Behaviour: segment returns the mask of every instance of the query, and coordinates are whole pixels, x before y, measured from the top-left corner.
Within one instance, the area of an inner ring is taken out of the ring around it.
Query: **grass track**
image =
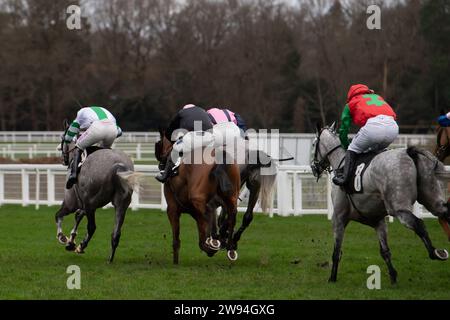
[[[0,211],[0,299],[450,299],[450,262],[439,262],[429,260],[421,241],[411,232],[396,222],[390,225],[390,242],[394,265],[399,273],[399,284],[391,287],[385,265],[378,252],[378,242],[374,231],[367,227],[354,223],[349,224],[344,242],[343,255],[337,284],[327,284],[330,268],[330,258],[333,245],[331,223],[321,216],[289,217],[269,217],[258,215],[241,240],[239,250],[239,260],[233,264],[228,261],[223,251],[211,258],[200,252],[195,223],[190,216],[184,214],[181,223],[181,240],[180,265],[174,266],[171,262],[171,230],[165,213],[149,210],[129,211],[124,226],[120,245],[113,265],[108,265],[106,261],[109,254],[109,241],[113,223],[113,213],[110,209],[97,211],[97,231],[84,255],[77,255],[66,251],[56,240],[53,218],[56,208],[43,207],[37,212],[33,207],[1,206]],[[367,267],[373,264],[380,265],[382,272],[382,290],[370,290],[366,289]],[[66,267],[73,264],[79,265],[81,269],[81,290],[67,290],[66,285]],[[425,220],[436,247],[450,247],[439,227],[436,220]],[[65,219],[65,233],[73,225],[73,214]],[[85,220],[80,227],[79,239],[85,234]]]

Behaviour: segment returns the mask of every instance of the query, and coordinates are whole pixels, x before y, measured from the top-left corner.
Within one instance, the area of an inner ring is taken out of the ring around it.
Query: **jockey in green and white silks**
[[[76,183],[77,177],[77,169],[80,162],[82,152],[88,147],[97,144],[101,147],[106,148],[110,148],[114,142],[116,138],[122,135],[122,129],[117,125],[115,117],[105,108],[96,106],[92,106],[90,107],[84,107],[78,111],[76,119],[72,122],[65,135],[64,139],[65,143],[70,143],[77,135],[76,147],[75,147],[73,160],[71,166],[71,172],[65,188],[69,189]]]

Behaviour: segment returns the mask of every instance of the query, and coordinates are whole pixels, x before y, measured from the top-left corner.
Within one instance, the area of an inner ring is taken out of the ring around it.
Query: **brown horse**
[[[223,246],[226,246],[228,258],[233,261],[237,259],[236,245],[233,239],[234,227],[236,223],[237,207],[240,185],[240,174],[238,165],[234,163],[228,164],[217,164],[213,161],[206,161],[202,160],[202,164],[188,164],[183,162],[178,169],[178,175],[170,178],[164,185],[164,194],[168,205],[167,210],[168,217],[171,224],[173,235],[173,263],[178,265],[180,244],[180,213],[188,213],[196,220],[199,236],[199,247],[211,257]],[[165,163],[170,155],[172,148],[172,144],[165,136],[165,131],[160,129],[160,139],[155,146],[155,154],[158,161]],[[214,222],[215,208],[209,203],[215,197],[220,199],[226,212],[226,221],[219,231],[220,239],[219,241]],[[209,156],[214,157],[214,153]]]
[[[450,127],[443,127],[439,126],[437,130],[437,138],[435,151],[434,153],[438,159],[442,162],[444,162],[446,158],[450,155]],[[439,222],[447,236],[450,242],[450,229],[449,224],[444,220],[446,219],[439,218]],[[448,204],[450,204],[450,197],[448,200]]]

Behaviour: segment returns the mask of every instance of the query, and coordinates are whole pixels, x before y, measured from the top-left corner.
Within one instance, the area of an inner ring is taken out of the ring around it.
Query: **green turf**
[[[336,284],[327,284],[330,268],[330,259],[333,243],[330,223],[324,216],[278,217],[257,216],[239,244],[239,261],[232,263],[228,261],[223,250],[211,259],[199,251],[195,223],[189,215],[182,217],[180,265],[174,266],[171,261],[171,231],[165,213],[149,210],[129,211],[123,230],[121,241],[114,264],[108,265],[106,261],[109,254],[109,241],[113,223],[113,210],[98,210],[97,215],[97,231],[84,255],[68,252],[56,241],[53,217],[56,208],[43,207],[37,212],[33,207],[3,206],[0,210],[0,299],[450,299],[450,273],[449,262],[430,261],[421,242],[414,234],[397,223],[390,224],[390,242],[394,263],[399,273],[399,283],[395,286],[390,285],[385,265],[378,253],[378,244],[374,230],[352,222],[347,230],[338,280]],[[381,290],[368,290],[366,286],[366,268],[373,264],[380,265],[382,272]],[[73,264],[81,267],[81,290],[67,290],[66,285],[66,268]],[[435,220],[426,220],[426,224],[437,247],[448,247],[448,243]],[[65,232],[72,226],[73,216],[66,218]],[[80,228],[80,237],[84,235],[85,221]]]

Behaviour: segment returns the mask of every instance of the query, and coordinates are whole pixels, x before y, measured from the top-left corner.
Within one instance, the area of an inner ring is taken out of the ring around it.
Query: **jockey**
[[[77,140],[72,163],[71,166],[71,172],[65,187],[69,189],[77,182],[77,169],[80,162],[82,152],[88,147],[98,143],[104,148],[110,148],[114,142],[116,138],[122,136],[122,129],[116,124],[116,120],[112,114],[106,109],[98,106],[92,106],[90,107],[84,107],[78,111],[76,119],[72,122],[65,135],[64,139],[65,143],[70,143],[75,137],[81,134]]]
[[[214,144],[216,148],[224,152],[216,152],[216,160],[220,162],[237,161],[240,163],[246,163],[246,153],[247,147],[246,140],[248,140],[248,136],[246,135],[247,127],[242,117],[238,114],[226,109],[211,108],[207,112],[213,125]]]
[[[245,133],[247,131],[247,127],[245,122],[242,117],[238,114],[226,109],[211,108],[207,112],[210,118],[213,125],[226,122],[231,122],[238,126],[241,131],[241,135],[247,140],[248,140],[248,138]]]
[[[342,145],[347,151],[345,157],[345,163],[343,173],[337,171],[333,181],[336,185],[343,186],[348,182],[355,163],[356,154],[366,153],[370,151],[379,151],[388,147],[397,137],[399,133],[399,128],[396,122],[396,115],[394,111],[384,99],[366,86],[361,84],[352,85],[348,93],[347,102],[344,108],[341,118],[341,126],[339,130],[339,135]],[[348,137],[348,132],[352,122],[361,128],[350,143]]]
[[[442,115],[438,118],[438,122],[441,127],[450,127],[450,112],[446,114],[445,113],[441,114]]]
[[[167,181],[171,174],[181,163],[181,157],[183,153],[183,137],[186,132],[201,131],[205,132],[213,128],[209,116],[203,108],[191,104],[187,104],[175,116],[171,121],[168,128],[165,133],[167,139],[174,143],[173,150],[178,152],[178,160],[174,163],[171,156],[169,156],[163,170],[155,177],[159,182],[163,183]]]

